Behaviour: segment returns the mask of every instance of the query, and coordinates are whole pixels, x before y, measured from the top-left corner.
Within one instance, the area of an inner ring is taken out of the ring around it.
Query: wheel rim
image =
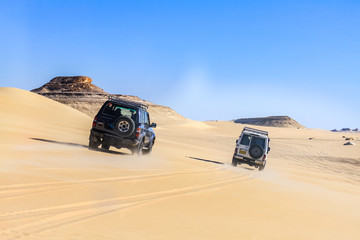
[[[125,121],[120,121],[118,125],[118,128],[120,132],[125,133],[129,131],[130,127],[130,126],[129,122]]]
[[[254,148],[253,150],[252,148],[252,152],[254,156],[260,156],[261,152],[262,151],[258,148]]]

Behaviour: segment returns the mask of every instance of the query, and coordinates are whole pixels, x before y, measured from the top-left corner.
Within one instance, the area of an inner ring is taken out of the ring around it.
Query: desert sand
[[[161,116],[152,112],[151,119],[159,124],[156,130],[157,140],[151,157],[134,157],[126,150],[90,151],[87,146],[92,119],[82,113],[67,106],[25,90],[0,87],[0,239],[102,239],[296,239],[360,239],[360,134],[350,134],[354,139],[355,146],[344,146],[343,133],[333,133],[325,130],[264,127],[257,127],[269,131],[271,149],[265,170],[261,172],[254,168],[242,165],[235,168],[230,165],[236,139],[245,125],[229,122],[199,122],[173,116]]]

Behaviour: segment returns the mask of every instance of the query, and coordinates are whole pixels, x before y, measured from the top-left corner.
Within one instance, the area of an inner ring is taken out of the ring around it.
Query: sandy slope
[[[250,167],[242,166],[233,169],[230,164],[235,141],[243,125],[226,122],[199,122],[171,117],[167,121],[159,116],[152,117],[162,121],[156,131],[158,140],[154,148],[152,157],[135,158],[126,151],[89,151],[86,147],[91,118],[66,106],[29,92],[11,88],[0,88],[0,164],[0,239],[360,239],[360,173],[360,134],[351,134],[355,139],[356,146],[344,146],[343,134],[318,130],[300,129],[262,128],[269,131],[272,139],[268,165],[264,172],[259,172]]]

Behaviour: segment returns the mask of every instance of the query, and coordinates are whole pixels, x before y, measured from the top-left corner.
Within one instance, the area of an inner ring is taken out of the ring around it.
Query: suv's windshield
[[[251,145],[251,146],[255,145],[259,145],[260,146],[264,149],[265,149],[265,139],[263,138],[261,138],[253,136],[252,138]]]
[[[103,113],[109,115],[117,117],[124,116],[130,117],[130,118],[134,119],[136,115],[136,110],[127,107],[123,107],[119,105],[110,102],[106,104],[103,110]]]

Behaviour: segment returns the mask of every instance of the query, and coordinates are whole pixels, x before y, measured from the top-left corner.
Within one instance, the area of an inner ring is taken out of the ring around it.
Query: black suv
[[[157,127],[155,123],[150,124],[150,117],[146,106],[114,97],[109,97],[109,100],[105,102],[94,119],[89,139],[89,148],[94,149],[98,148],[100,144],[103,149],[108,150],[112,146],[119,148],[129,148],[132,152],[140,155],[145,154],[150,154],[156,138],[152,128]]]

